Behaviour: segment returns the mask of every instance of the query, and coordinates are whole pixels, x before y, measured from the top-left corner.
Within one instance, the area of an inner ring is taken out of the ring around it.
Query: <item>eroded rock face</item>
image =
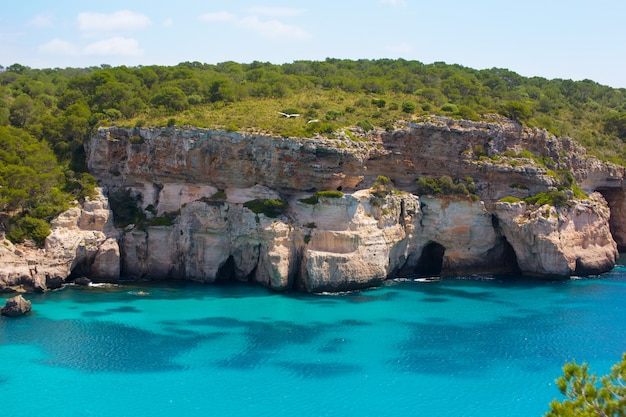
[[[372,286],[389,277],[416,274],[454,274],[521,271],[533,275],[566,277],[575,274],[603,272],[611,268],[616,260],[616,243],[626,247],[626,233],[621,230],[626,218],[625,169],[590,157],[574,141],[502,120],[491,123],[457,121],[433,117],[429,122],[410,124],[394,131],[351,132],[362,140],[281,138],[201,129],[126,129],[116,128],[100,129],[86,145],[88,167],[109,195],[126,192],[148,220],[160,217],[169,221],[131,225],[116,232],[106,198],[102,197],[62,214],[54,223],[44,251],[10,245],[0,246],[0,262],[7,266],[0,274],[3,286],[25,286],[32,290],[44,290],[48,284],[57,286],[59,277],[88,276],[95,280],[114,281],[120,277],[185,279],[209,283],[225,279],[256,282],[278,290],[296,288],[312,291],[340,290]],[[569,170],[579,185],[589,193],[597,190],[603,193],[569,208],[537,207],[497,202],[506,195],[521,198],[554,189],[559,184],[554,170]],[[424,176],[472,177],[479,199],[415,196],[417,178]],[[253,199],[281,199],[289,202],[288,211],[275,219],[251,212],[243,204]],[[340,198],[321,197],[315,205],[299,201],[317,191],[341,189],[346,194]],[[379,175],[389,177],[398,191],[382,193],[371,188]],[[522,151],[531,151],[534,157],[522,157]],[[550,168],[537,160],[552,160]]]
[[[609,270],[614,266],[618,256],[617,246],[610,233],[608,220],[610,215],[606,202],[599,193],[594,193],[589,200],[578,201],[570,207],[555,208],[550,206],[529,207],[524,203],[497,203],[496,212],[503,233],[515,250],[518,264],[522,271],[528,274],[552,277],[566,277],[579,274],[583,275],[600,273]]]
[[[114,281],[118,279],[120,274],[120,257],[117,243],[118,231],[114,228],[107,200],[99,189],[97,195],[84,203],[82,207],[72,207],[51,222],[51,233],[46,239],[44,248],[42,249],[27,245],[14,245],[5,239],[0,246],[0,262],[3,266],[0,272],[0,288],[24,289],[28,291],[43,291],[49,288],[57,288],[61,285],[60,280],[66,280],[72,273],[88,275],[95,279]]]
[[[7,300],[4,307],[0,309],[0,313],[5,316],[14,317],[18,317],[26,314],[30,312],[32,308],[31,302],[25,299],[24,299],[22,295],[18,295]]]

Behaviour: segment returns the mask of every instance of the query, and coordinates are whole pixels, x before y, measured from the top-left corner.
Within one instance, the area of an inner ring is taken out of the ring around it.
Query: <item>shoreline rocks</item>
[[[17,296],[7,299],[4,307],[0,309],[0,314],[5,316],[12,317],[17,317],[22,316],[32,311],[32,306],[31,302],[27,300],[21,295],[17,295]]]
[[[573,275],[610,271],[626,241],[621,225],[626,222],[625,168],[595,159],[571,139],[554,137],[546,132],[502,120],[491,123],[435,119],[421,123],[407,123],[405,128],[392,131],[352,132],[361,140],[281,138],[193,128],[102,128],[85,144],[88,168],[103,188],[97,197],[60,215],[53,223],[44,249],[6,244],[0,246],[0,287],[40,291],[56,288],[78,277],[88,277],[95,282],[118,282],[119,278],[189,280],[210,283],[222,280],[253,281],[277,290],[336,291],[374,286],[389,278],[419,274],[446,275],[518,272],[531,276],[566,278]],[[591,197],[585,200],[570,200],[568,207],[528,206],[524,203],[499,203],[503,196],[522,198],[555,189],[559,184],[555,170],[567,171]],[[444,175],[457,179],[471,178],[477,197],[416,195],[418,177]],[[118,231],[114,226],[108,196],[125,196],[124,204],[135,205],[143,220]],[[289,208],[275,218],[249,210],[244,203],[256,200],[284,200]],[[378,176],[386,176],[395,187],[383,193],[373,187]],[[304,202],[317,191],[340,190],[344,193],[341,198],[322,197]],[[550,169],[536,160],[553,161]]]

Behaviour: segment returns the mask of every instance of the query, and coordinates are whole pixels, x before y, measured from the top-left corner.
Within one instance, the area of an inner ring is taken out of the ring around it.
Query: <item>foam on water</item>
[[[393,280],[376,289],[338,294],[278,294],[251,285],[169,285],[74,287],[49,293],[29,295],[35,313],[18,319],[0,318],[0,395],[4,398],[2,410],[6,416],[204,416],[208,415],[255,416],[297,415],[302,416],[414,416],[418,415],[483,416],[540,416],[547,410],[550,400],[559,395],[554,382],[566,360],[586,361],[600,374],[606,373],[626,349],[626,272],[622,266],[598,278],[556,282],[533,281],[516,278],[447,279],[424,282]]]

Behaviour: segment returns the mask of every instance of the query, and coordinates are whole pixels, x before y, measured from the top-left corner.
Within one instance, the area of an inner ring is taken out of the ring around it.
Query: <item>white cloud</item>
[[[407,1],[405,0],[380,0],[381,3],[385,5],[390,5],[394,7],[401,6],[405,6],[407,5]]]
[[[113,56],[138,56],[143,55],[143,50],[140,49],[137,40],[130,38],[115,37],[93,43],[92,43],[83,48],[83,53],[86,55]]]
[[[239,28],[253,31],[266,38],[279,39],[295,39],[304,40],[312,38],[311,34],[299,27],[294,25],[288,24],[278,20],[262,20],[259,15],[265,16],[282,17],[295,16],[304,13],[304,9],[285,8],[275,7],[255,7],[246,10],[249,12],[255,13],[255,15],[251,15],[241,18],[229,12],[225,11],[208,13],[198,16],[199,20],[207,22],[230,22]]]
[[[142,29],[152,24],[150,18],[142,14],[135,13],[128,10],[121,10],[110,14],[83,12],[79,13],[77,18],[79,30],[89,32],[106,32],[124,30],[133,30]]]
[[[303,40],[310,39],[311,35],[303,29],[299,27],[281,22],[277,20],[268,20],[264,21],[260,20],[258,16],[249,16],[242,19],[237,22],[238,27],[252,30],[267,38],[278,39],[298,39]]]
[[[224,11],[208,13],[199,16],[198,19],[202,21],[211,22],[221,22],[232,21],[236,20],[236,16],[228,12]]]
[[[59,39],[54,39],[44,44],[39,46],[39,51],[45,53],[51,54],[66,55],[78,55],[79,51],[77,47],[73,44],[67,41]]]
[[[29,22],[30,27],[31,26],[41,28],[47,27],[51,27],[53,23],[53,18],[49,15],[45,15],[41,14],[36,16]]]
[[[173,19],[169,18],[168,18],[164,20],[162,24],[163,27],[171,27],[173,24]]]
[[[247,12],[254,15],[259,15],[277,17],[290,17],[300,15],[305,13],[305,9],[300,9],[280,7],[254,7],[247,9]]]

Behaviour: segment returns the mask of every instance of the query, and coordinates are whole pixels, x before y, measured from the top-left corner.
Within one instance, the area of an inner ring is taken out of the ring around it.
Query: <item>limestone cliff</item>
[[[279,290],[298,288],[310,291],[340,290],[370,286],[397,275],[522,272],[530,275],[558,277],[607,271],[616,263],[617,245],[626,246],[626,234],[622,227],[626,213],[623,167],[600,162],[571,140],[502,120],[482,123],[435,118],[423,123],[410,123],[397,130],[364,132],[355,128],[331,139],[278,138],[260,135],[189,128],[101,128],[86,145],[87,165],[109,197],[125,195],[128,203],[141,209],[138,224],[122,225],[119,234],[111,226],[105,199],[98,199],[97,207],[74,208],[59,218],[45,248],[59,260],[1,278],[5,283],[18,283],[21,276],[41,276],[41,269],[54,276],[87,275],[110,281],[122,277],[156,279],[170,278],[212,282],[226,279],[251,280]],[[557,172],[569,171],[579,185],[592,196],[560,208],[497,202],[506,195],[522,198],[561,186]],[[478,198],[416,195],[418,177],[427,176],[472,177]],[[273,217],[251,211],[246,202],[270,199],[288,202],[288,210]],[[339,198],[307,198],[317,191],[340,189],[345,194]],[[382,192],[371,187],[380,175],[390,178],[395,186]],[[11,247],[0,253],[9,262],[25,262]],[[92,212],[93,229],[83,219]]]
[[[60,286],[71,274],[88,274],[96,280],[113,281],[118,280],[120,273],[120,254],[118,244],[118,231],[113,227],[112,216],[107,200],[98,188],[97,195],[80,206],[73,207],[56,218],[51,224],[51,233],[46,239],[44,249],[22,244],[17,246],[5,239],[0,246],[0,264],[4,265],[0,272],[0,288],[9,289],[23,288],[32,291],[39,291]]]

